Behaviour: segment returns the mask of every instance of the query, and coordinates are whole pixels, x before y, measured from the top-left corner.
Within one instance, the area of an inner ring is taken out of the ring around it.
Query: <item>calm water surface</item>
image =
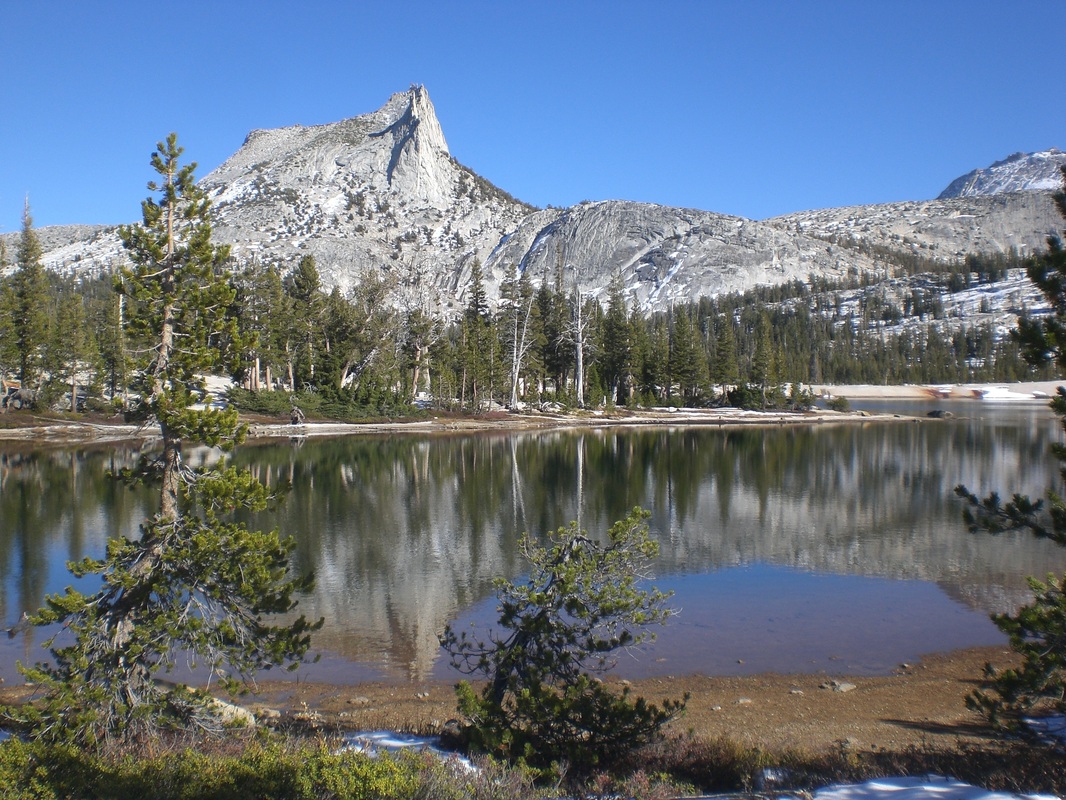
[[[1042,406],[1003,408],[958,401],[955,420],[756,428],[649,428],[458,436],[355,437],[245,445],[234,457],[268,482],[290,481],[293,489],[280,512],[253,520],[260,527],[277,527],[297,538],[297,568],[315,570],[318,587],[300,603],[305,614],[326,619],[315,645],[323,660],[299,671],[313,680],[453,678],[435,638],[447,623],[487,625],[494,619],[493,577],[519,577],[524,568],[515,545],[522,531],[541,533],[575,520],[596,535],[637,504],[652,510],[651,528],[661,547],[656,584],[672,591],[679,611],[649,648],[623,657],[618,670],[627,677],[684,673],[733,674],[764,671],[882,673],[923,653],[1005,641],[988,619],[989,612],[1011,609],[1028,598],[1024,576],[1066,570],[1066,551],[1022,536],[974,536],[964,530],[952,488],[961,481],[975,491],[1042,491],[1054,477],[1046,446],[1057,434],[1057,420]],[[8,625],[70,582],[65,560],[102,554],[108,536],[135,536],[140,519],[155,511],[156,495],[112,483],[106,472],[137,459],[136,448],[29,451],[0,448],[0,613]],[[0,677],[17,681],[13,662],[38,660],[43,654],[32,632],[0,643]],[[891,409],[920,416],[926,407],[910,404]],[[211,459],[211,452],[195,451],[189,459]]]

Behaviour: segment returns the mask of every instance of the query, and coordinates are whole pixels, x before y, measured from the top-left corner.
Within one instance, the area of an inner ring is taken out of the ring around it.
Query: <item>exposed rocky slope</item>
[[[576,280],[584,293],[601,293],[615,273],[621,273],[632,298],[647,310],[664,308],[670,303],[817,275],[836,278],[849,273],[878,271],[910,254],[947,262],[971,252],[1033,251],[1062,224],[1046,191],[802,212],[760,222],[711,212],[621,201],[583,203],[567,209],[533,210],[453,159],[426,89],[416,86],[395,96],[373,113],[326,125],[254,131],[236,153],[201,181],[215,202],[217,240],[233,244],[234,256],[242,262],[275,263],[288,270],[304,254],[314,255],[326,286],[352,287],[367,270],[383,271],[428,310],[454,308],[463,303],[473,260],[483,263],[489,297],[495,297],[501,281],[515,265],[538,279],[562,267],[568,286]],[[79,227],[41,229],[46,265],[56,270],[104,269],[123,257],[114,229]],[[970,181],[984,192],[1017,187],[1006,178]],[[1021,159],[1013,157],[989,170],[1022,175]]]
[[[958,197],[970,197],[1022,191],[1038,191],[1057,190],[1062,185],[1061,168],[1066,165],[1066,154],[1055,147],[1045,151],[1028,154],[1016,153],[983,169],[976,169],[956,179],[937,198],[946,199]]]
[[[560,265],[569,284],[575,277],[583,291],[596,295],[604,290],[614,273],[621,273],[632,298],[648,309],[667,307],[670,303],[796,279],[805,279],[811,274],[842,277],[851,269],[874,270],[879,266],[872,258],[793,231],[784,231],[765,223],[709,212],[622,201],[602,201],[531,215],[489,257],[485,269],[500,276],[514,263],[537,278],[554,275]]]
[[[472,259],[485,260],[501,238],[533,210],[453,160],[427,92],[420,86],[406,92],[394,95],[379,111],[333,124],[252,132],[240,150],[201,181],[215,201],[217,238],[233,244],[236,256],[290,264],[307,252],[314,255],[326,282],[345,288],[358,281],[361,271],[375,268],[396,274],[402,282],[416,276],[448,298],[462,287]]]
[[[1006,194],[837,208],[795,213],[770,219],[767,223],[782,231],[811,236],[865,252],[874,252],[884,257],[912,255],[941,262],[957,260],[970,253],[997,254],[1016,250],[1024,254],[1045,249],[1047,237],[1061,230],[1062,222],[1049,192],[1016,192]]]

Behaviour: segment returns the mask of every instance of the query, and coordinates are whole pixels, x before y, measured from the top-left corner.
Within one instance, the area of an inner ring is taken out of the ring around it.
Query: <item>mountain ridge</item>
[[[1024,191],[1053,191],[1062,187],[1061,169],[1066,165],[1066,153],[1054,147],[1047,150],[1030,153],[1017,152],[985,168],[975,169],[951,182],[936,199],[979,196]]]
[[[887,274],[893,259],[919,257],[937,261],[957,260],[969,253],[1035,252],[1062,223],[1047,191],[996,193],[946,199],[806,211],[759,221],[722,213],[622,200],[587,201],[568,208],[536,209],[521,202],[453,158],[426,88],[414,85],[371,113],[323,125],[253,130],[239,149],[200,181],[214,203],[216,241],[231,244],[237,260],[289,269],[304,255],[314,255],[325,286],[349,290],[370,270],[381,274],[430,310],[449,315],[464,304],[473,262],[481,262],[489,300],[498,298],[500,285],[515,267],[538,279],[562,270],[566,283],[591,296],[600,296],[613,276],[621,275],[631,301],[646,311],[664,308],[672,303],[814,276],[833,278],[855,273]],[[47,268],[64,271],[107,268],[124,258],[114,229],[82,227],[76,230],[40,230]],[[981,185],[1003,188],[1010,184],[1001,178]]]

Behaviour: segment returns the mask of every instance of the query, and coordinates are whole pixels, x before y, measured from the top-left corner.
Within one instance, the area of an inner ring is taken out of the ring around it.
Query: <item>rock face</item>
[[[1066,153],[1056,148],[1034,153],[1016,153],[983,169],[976,169],[956,179],[939,195],[938,200],[960,197],[971,197],[1023,191],[1054,191],[1062,187],[1061,167],[1066,166]]]
[[[506,232],[515,228],[532,210],[452,159],[427,91],[419,86],[406,91],[395,95],[377,112],[332,124],[253,132],[239,151],[201,181],[215,202],[217,239],[233,244],[235,256],[289,265],[305,253],[314,255],[326,283],[346,288],[357,282],[363,270],[374,269],[397,274],[405,281],[414,270],[446,299],[454,295],[473,258],[485,260]]]
[[[1040,189],[1051,185],[1045,177],[1066,155],[1056,150],[1011,158],[954,182],[959,198],[802,212],[759,222],[712,212],[622,201],[587,202],[567,209],[534,210],[457,162],[452,156],[426,89],[415,85],[372,113],[328,125],[253,131],[235,154],[201,180],[214,202],[216,240],[232,244],[234,256],[243,263],[276,264],[286,272],[304,255],[314,255],[325,286],[348,290],[369,271],[379,271],[429,311],[448,313],[463,305],[473,261],[483,263],[487,296],[495,298],[504,277],[516,266],[538,281],[562,268],[565,284],[600,297],[614,275],[621,274],[631,299],[647,311],[698,298],[816,276],[835,278],[850,273],[879,273],[908,255],[946,261],[971,253],[1032,252],[1062,225],[1047,191],[1002,192],[1013,188]],[[114,228],[69,227],[40,229],[47,266],[60,272],[108,268],[124,257]],[[14,252],[16,234],[7,235],[8,253]]]
[[[583,203],[572,208],[530,215],[489,257],[485,269],[501,276],[514,263],[535,278],[552,277],[561,266],[569,286],[576,278],[581,290],[597,297],[617,272],[622,275],[630,297],[646,309],[655,309],[707,295],[746,290],[757,284],[775,284],[796,279],[805,280],[811,274],[842,278],[849,269],[874,270],[878,266],[870,257],[770,224],[703,211],[621,201]]]
[[[831,241],[862,251],[913,255],[942,262],[959,259],[970,253],[1009,253],[1012,249],[1025,253],[1043,249],[1048,236],[1062,230],[1062,219],[1055,207],[1050,193],[1033,191],[928,201],[920,201],[808,211],[772,218],[768,223],[782,230],[789,230]]]

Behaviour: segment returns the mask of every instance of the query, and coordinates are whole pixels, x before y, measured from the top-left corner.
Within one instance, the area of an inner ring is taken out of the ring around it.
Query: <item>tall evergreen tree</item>
[[[95,338],[88,324],[82,297],[73,291],[68,291],[60,298],[45,351],[43,363],[49,375],[48,383],[52,397],[57,397],[64,391],[70,391],[70,411],[78,411],[78,378],[89,379],[83,382],[83,389],[93,380],[91,374],[98,357]]]
[[[16,342],[16,306],[13,281],[0,276],[0,378],[6,379],[10,376],[17,374],[20,359]]]
[[[297,391],[305,383],[314,383],[318,344],[321,331],[321,314],[325,299],[321,287],[321,283],[314,256],[304,255],[285,282],[285,290],[291,300],[290,336],[287,347],[288,355],[288,378],[291,391]]]
[[[537,299],[540,316],[543,321],[543,336],[540,360],[553,383],[556,395],[565,391],[568,375],[574,364],[574,350],[568,334],[570,322],[570,309],[562,277],[562,270],[558,269],[552,285],[545,280],[540,286]]]
[[[677,385],[685,405],[696,405],[703,393],[706,382],[706,366],[698,330],[686,310],[674,311],[670,342],[670,365],[671,381]]]
[[[495,381],[499,373],[499,350],[495,328],[484,287],[482,269],[479,261],[475,260],[472,265],[467,304],[461,322],[461,344],[460,359],[462,374],[462,403],[476,412],[486,399],[491,402],[494,395]]]
[[[113,400],[126,390],[130,362],[122,320],[125,298],[117,291],[108,296],[96,310],[94,325],[101,364],[101,379]]]
[[[756,347],[752,359],[751,380],[761,390],[762,408],[767,406],[767,391],[778,382],[777,358],[772,337],[772,327],[769,314],[764,311],[759,316],[756,332]]]
[[[630,328],[624,293],[624,285],[620,274],[615,274],[610,282],[608,289],[608,303],[601,331],[600,356],[599,360],[603,379],[615,402],[619,404],[625,404],[627,400],[631,363],[632,333]]]
[[[718,320],[718,327],[716,343],[716,355],[713,368],[713,381],[724,389],[739,382],[739,368],[737,354],[737,344],[731,316],[724,316]]]
[[[16,711],[39,737],[72,738],[91,746],[110,738],[135,737],[172,726],[222,729],[209,695],[181,686],[168,686],[157,679],[185,657],[207,668],[212,678],[235,690],[239,679],[275,665],[296,666],[308,648],[311,625],[302,617],[288,625],[272,626],[266,616],[293,610],[295,593],[309,587],[309,579],[290,579],[286,572],[293,543],[281,541],[276,532],[254,532],[232,518],[233,512],[263,510],[272,495],[249,474],[224,466],[195,471],[182,462],[182,443],[200,443],[229,449],[244,437],[234,410],[193,409],[204,397],[203,372],[233,366],[233,354],[243,348],[231,312],[235,291],[226,266],[228,251],[211,243],[210,202],[194,181],[195,164],[184,165],[174,133],[153,152],[151,164],[161,180],[148,186],[161,197],[142,202],[143,224],[121,228],[120,235],[132,265],[122,271],[120,289],[132,303],[126,326],[150,347],[134,382],[140,398],[134,413],[157,422],[162,440],[162,455],[143,463],[132,477],[160,484],[160,511],[143,523],[139,540],[111,540],[105,558],[70,565],[75,576],[99,575],[100,589],[88,596],[73,588],[49,598],[34,620],[39,625],[63,624],[64,643],[47,642],[55,663],[23,670],[46,693],[41,705]]]
[[[338,390],[352,382],[357,384],[363,376],[382,355],[387,342],[399,342],[398,319],[390,300],[390,285],[378,272],[365,271],[348,297],[344,297],[336,288],[325,301],[322,324],[326,335],[324,346],[328,351],[323,357],[327,367],[328,379]]]
[[[649,325],[647,355],[641,379],[645,393],[663,400],[669,399],[672,394],[669,364],[670,356],[670,330],[666,316],[661,314],[655,317]]]
[[[13,281],[15,346],[18,354],[18,374],[23,387],[27,389],[36,389],[40,382],[43,355],[47,342],[49,321],[47,311],[49,297],[47,276],[41,263],[42,247],[33,226],[28,198],[24,207],[21,232],[16,255],[17,270]]]

